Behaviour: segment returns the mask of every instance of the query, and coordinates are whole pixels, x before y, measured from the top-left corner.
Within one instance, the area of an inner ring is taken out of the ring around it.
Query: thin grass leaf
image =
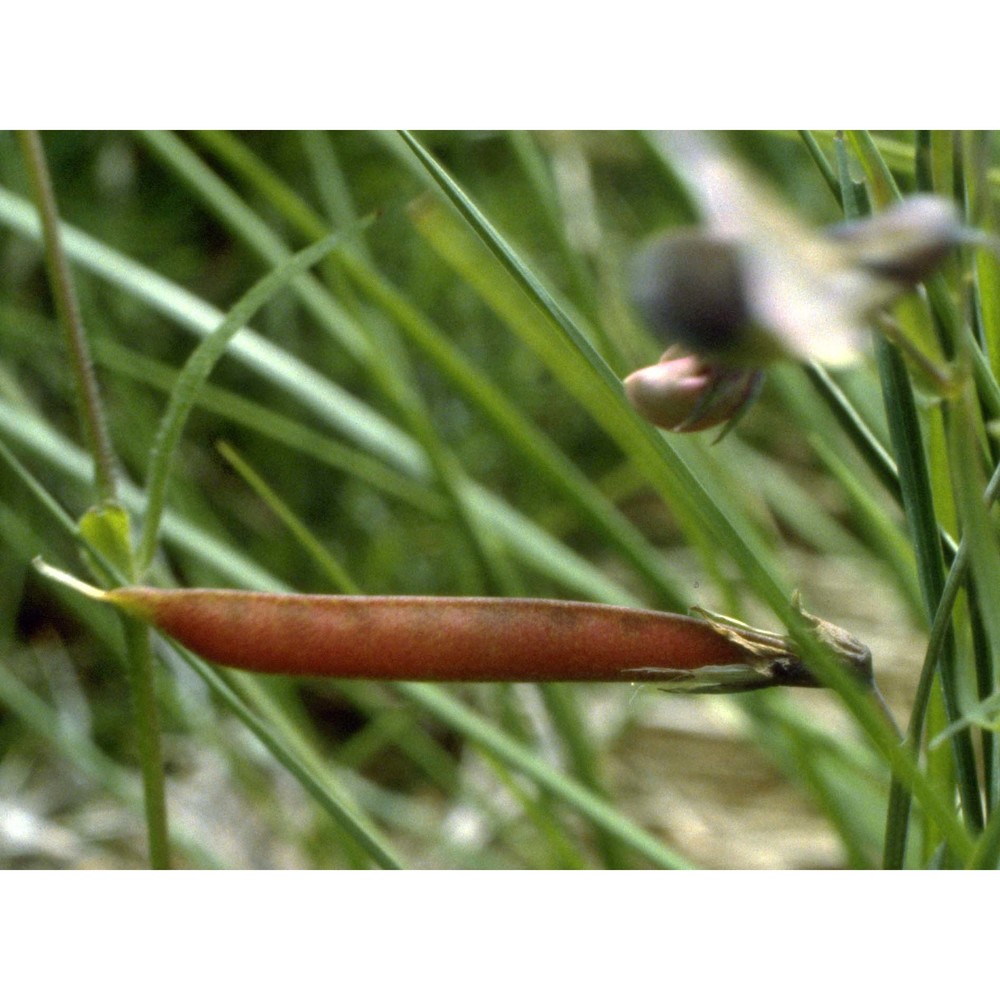
[[[881,824],[877,821],[884,806],[884,770],[863,750],[834,739],[803,717],[797,707],[780,698],[757,699],[747,715],[762,745],[805,787],[838,834],[851,867],[863,869],[874,868],[880,853]]]
[[[395,851],[353,803],[346,792],[335,780],[329,769],[290,723],[273,699],[255,679],[224,672],[212,667],[177,645],[175,653],[194,670],[206,685],[261,742],[268,750],[296,779],[315,801],[365,853],[376,864],[383,868],[396,869],[404,866]]]
[[[823,152],[812,131],[801,129],[798,133],[831,192],[842,207],[843,197],[837,173],[830,164]]]
[[[589,319],[595,322],[598,312],[592,280],[588,273],[583,259],[570,243],[556,187],[546,158],[533,136],[529,132],[515,131],[508,134],[511,149],[535,196],[536,216],[543,221],[559,251],[561,262],[569,275],[578,301],[583,301]]]
[[[814,386],[823,398],[842,429],[851,440],[858,452],[886,490],[902,505],[902,500],[896,463],[866,422],[849,401],[847,397],[822,366],[811,363],[805,366],[805,371]]]
[[[922,620],[925,614],[925,607],[916,574],[916,566],[912,547],[897,523],[889,516],[879,496],[873,494],[826,442],[811,435],[808,442],[819,459],[840,485],[858,522],[859,530],[871,547],[871,551],[878,553],[896,580],[898,588],[917,621]]]
[[[355,584],[345,569],[305,526],[305,525],[268,485],[262,477],[226,442],[219,442],[218,449],[225,459],[264,502],[323,572],[337,592],[358,593]]]
[[[974,288],[971,296],[976,310],[975,318],[979,335],[979,342],[984,346],[991,370],[995,377],[1000,375],[1000,259],[986,247],[974,251]],[[976,228],[991,235],[996,233],[996,208],[987,178],[993,137],[988,134],[966,132],[964,136],[966,173],[965,182],[967,216]]]
[[[525,787],[495,755],[481,752],[483,759],[497,774],[500,784],[522,809],[523,813],[540,832],[545,839],[550,859],[545,867],[572,870],[583,870],[589,867],[583,853],[574,843],[560,823],[557,810],[553,809],[553,800],[551,796],[535,788]],[[515,823],[509,819],[505,825],[502,820],[498,835],[505,838],[513,836]]]
[[[582,714],[575,690],[567,685],[546,684],[540,686],[542,698],[565,752],[571,772],[582,785],[595,795],[604,800],[608,800],[609,796],[602,772],[600,761],[590,729]],[[597,846],[604,868],[619,869],[629,867],[627,854],[618,839],[598,824],[595,829]]]
[[[984,870],[995,871],[1000,863],[1000,810],[994,810],[976,845],[976,849],[969,859],[966,868],[974,870]]]
[[[971,575],[975,585],[973,593],[980,605],[980,615],[988,648],[989,675],[980,679],[980,691],[993,691],[997,685],[996,667],[1000,664],[1000,625],[994,611],[994,596],[1000,592],[1000,554],[997,549],[997,530],[989,515],[989,506],[984,504],[980,454],[977,444],[983,434],[973,402],[967,395],[956,405],[951,429],[950,442],[953,456],[952,467],[956,484],[956,494],[963,523],[963,543],[968,539]]]
[[[272,267],[281,266],[292,251],[264,220],[255,212],[177,136],[169,132],[145,131],[137,135],[160,158],[171,172],[188,186],[223,224],[242,239],[266,263]],[[311,315],[331,334],[350,356],[360,363],[370,362],[371,342],[356,322],[327,292],[319,281],[304,275],[293,284],[295,292]]]
[[[220,416],[233,425],[250,431],[321,465],[344,473],[348,478],[362,482],[388,497],[399,500],[430,516],[443,517],[446,508],[439,495],[422,483],[400,473],[383,461],[358,449],[342,445],[303,423],[285,416],[281,412],[226,389],[207,384],[201,388],[196,400],[196,409]],[[95,355],[99,364],[108,370],[139,384],[167,391],[176,383],[177,370],[113,342],[101,340],[95,344]]]
[[[958,463],[955,476],[960,488],[963,509],[968,525],[956,558],[951,567],[935,617],[929,649],[941,640],[937,638],[950,614],[970,566],[978,566],[979,583],[975,594],[990,593],[986,588],[999,581],[996,548],[996,534],[987,512],[1000,494],[1000,466],[995,470],[981,500],[967,495],[975,486],[974,463],[969,469]],[[1000,708],[1000,692],[984,698],[935,737],[931,746],[938,746],[950,739],[958,732],[972,725],[992,729],[996,723],[994,716]],[[994,617],[988,609],[983,617],[989,640],[992,665],[1000,664],[1000,638]],[[971,449],[963,442],[955,431],[955,448],[967,453]],[[967,461],[974,462],[974,456],[966,455]],[[966,406],[966,420],[971,419]]]
[[[332,139],[327,133],[307,131],[300,134],[305,153],[311,167],[313,182],[328,219],[341,226],[351,225],[358,217],[348,178],[343,169]],[[360,259],[365,263],[372,264],[372,257],[366,242],[359,237],[354,247]],[[275,197],[274,204],[281,203]]]
[[[468,738],[502,760],[508,765],[526,774],[544,788],[572,806],[582,814],[657,866],[670,869],[690,867],[684,859],[627,819],[607,803],[572,780],[546,767],[538,757],[503,733],[488,724],[437,687],[403,682],[397,686],[403,697],[445,721]]]
[[[196,402],[197,396],[216,364],[225,353],[231,340],[267,302],[297,277],[330,253],[343,238],[341,234],[331,234],[292,257],[258,282],[233,306],[213,333],[206,337],[191,355],[179,375],[158,430],[150,457],[147,487],[148,505],[137,555],[140,572],[145,571],[154,557],[158,531],[165,506],[169,478],[175,453],[187,419]]]

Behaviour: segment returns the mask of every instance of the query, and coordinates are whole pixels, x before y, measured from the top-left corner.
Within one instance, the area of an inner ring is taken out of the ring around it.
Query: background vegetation
[[[3,866],[132,866],[167,860],[155,790],[164,774],[172,863],[200,867],[527,867],[996,865],[997,748],[987,728],[952,725],[995,690],[1000,637],[991,615],[1000,591],[995,524],[980,499],[997,458],[990,423],[1000,415],[997,265],[985,252],[961,251],[894,319],[946,377],[914,373],[883,337],[863,364],[840,374],[788,363],[771,371],[762,398],[731,435],[662,436],[641,422],[622,399],[617,380],[661,351],[633,319],[622,287],[626,260],[646,235],[695,217],[654,140],[638,133],[393,133],[46,133],[42,136],[119,482],[139,552],[154,555],[149,578],[164,583],[297,591],[562,596],[683,611],[693,603],[784,630],[790,596],[872,645],[878,679],[911,739],[902,753],[875,708],[854,688],[694,699],[614,686],[432,686],[260,679],[208,666],[154,637],[155,670],[146,670],[143,629],[124,633],[114,613],[55,590],[30,569],[35,554],[82,575],[102,571],[81,541],[79,520],[103,495],[75,399],[79,366],[70,361],[47,276],[29,165],[14,135],[0,136],[0,858]],[[815,225],[921,187],[956,197],[975,224],[989,231],[1000,178],[984,134],[742,134],[729,137],[731,150]],[[291,277],[289,255],[335,231],[342,239],[308,276]],[[147,494],[165,502],[161,531],[142,534]],[[200,342],[207,383],[181,371]],[[99,550],[107,509],[81,526]],[[243,297],[277,268],[263,305]]]

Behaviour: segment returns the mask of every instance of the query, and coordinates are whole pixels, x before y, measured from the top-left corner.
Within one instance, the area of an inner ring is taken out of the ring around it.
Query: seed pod
[[[519,599],[385,596],[375,597],[270,594],[220,590],[164,590],[137,587],[108,591],[107,599],[129,613],[141,617],[205,658],[228,665],[268,673],[390,680],[560,681],[636,680],[644,667],[690,671],[706,665],[741,663],[747,652],[702,621],[684,616],[578,602]]]
[[[580,602],[534,599],[439,597],[372,597],[270,594],[239,591],[129,587],[100,591],[42,563],[38,568],[51,577],[146,621],[205,658],[226,665],[264,673],[381,680],[458,681],[651,681],[695,691],[740,691],[779,685],[817,686],[786,639],[718,616],[703,618]],[[867,649],[849,637],[850,643],[833,647],[850,668],[863,676],[871,676]]]

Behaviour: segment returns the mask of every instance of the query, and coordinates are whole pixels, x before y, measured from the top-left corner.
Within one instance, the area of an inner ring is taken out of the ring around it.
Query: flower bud
[[[726,368],[712,365],[695,356],[675,356],[668,351],[658,364],[633,372],[624,381],[626,394],[631,404],[642,417],[655,425],[674,432],[694,432],[717,426],[737,418],[756,396],[763,382],[763,372],[757,369]]]

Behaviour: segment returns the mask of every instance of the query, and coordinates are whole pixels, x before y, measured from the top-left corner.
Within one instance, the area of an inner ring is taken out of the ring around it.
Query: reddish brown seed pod
[[[468,597],[348,596],[275,594],[228,590],[125,587],[102,592],[44,564],[42,572],[146,621],[197,654],[220,664],[263,673],[373,680],[550,682],[555,681],[651,681],[694,690],[733,691],[780,685],[812,686],[816,683],[783,637],[716,616],[706,618],[573,601]]]
[[[144,618],[187,647],[213,661],[260,672],[350,678],[444,681],[585,681],[636,680],[643,667],[690,671],[712,664],[742,664],[747,652],[706,622],[685,616],[579,602],[531,599],[282,595],[219,590],[160,590],[149,588],[126,588],[108,592],[108,600]]]

